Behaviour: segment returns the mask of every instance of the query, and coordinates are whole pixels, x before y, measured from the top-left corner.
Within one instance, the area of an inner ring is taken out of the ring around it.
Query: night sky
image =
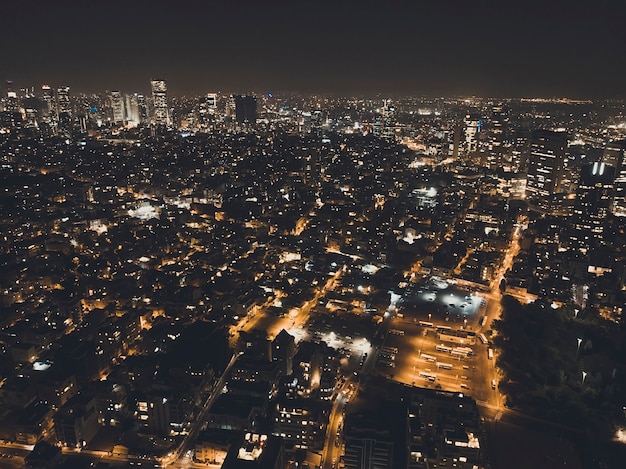
[[[0,80],[12,79],[16,87],[69,84],[73,91],[121,90],[147,92],[151,76],[165,78],[173,94],[197,94],[211,91],[232,92],[318,92],[348,95],[467,95],[513,97],[529,96],[586,98],[626,96],[626,1],[533,0],[327,1],[232,0],[228,1],[93,0],[65,1],[3,0],[0,15]]]

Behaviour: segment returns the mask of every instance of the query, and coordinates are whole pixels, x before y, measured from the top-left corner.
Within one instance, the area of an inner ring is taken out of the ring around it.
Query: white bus
[[[442,344],[436,346],[436,350],[440,352],[444,352],[449,353],[452,351],[452,348],[444,345]]]
[[[452,350],[451,355],[452,356],[460,359],[461,358],[467,358],[468,356],[467,352],[456,350]]]
[[[484,334],[483,333],[479,333],[478,336],[480,341],[484,344],[488,344],[488,340]]]
[[[469,347],[456,347],[452,350],[466,353],[468,355],[472,355],[473,353],[473,349]]]
[[[436,380],[436,375],[434,374],[429,373],[420,371],[419,374],[419,376],[433,382]]]
[[[421,353],[421,356],[424,360],[433,362],[436,361],[436,358],[430,355]]]
[[[434,326],[435,325],[431,322],[423,321],[419,321],[419,325],[424,327],[433,328]]]
[[[438,368],[449,370],[453,369],[453,365],[451,364],[439,362],[438,365],[437,363]]]
[[[493,359],[493,349],[489,348],[488,351],[488,359]]]

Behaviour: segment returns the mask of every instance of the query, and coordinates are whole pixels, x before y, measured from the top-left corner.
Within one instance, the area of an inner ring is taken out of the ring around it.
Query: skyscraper
[[[153,106],[152,120],[155,125],[164,127],[169,126],[170,123],[167,100],[167,89],[165,80],[152,80],[151,83]]]
[[[239,95],[234,97],[235,103],[235,113],[236,121],[239,123],[255,124],[257,116],[257,102],[256,97],[252,96],[243,95]]]
[[[613,199],[614,168],[601,162],[596,162],[590,165],[583,166],[578,184],[572,219],[572,240],[575,247],[585,250],[603,244],[605,228]]]
[[[135,93],[131,95],[125,95],[124,103],[125,103],[124,110],[125,108],[125,119],[130,126],[135,126],[139,125],[141,121],[138,95],[139,94]]]
[[[56,103],[54,99],[54,92],[49,85],[44,84],[42,87],[42,100],[44,104],[42,111],[42,121],[51,124],[57,120],[57,116]]]
[[[614,194],[612,208],[613,213],[618,216],[626,216],[626,140],[620,140],[622,141],[612,142],[606,147],[603,158],[603,162],[614,167],[615,169]]]
[[[392,101],[385,99],[379,113],[376,115],[373,128],[373,135],[389,140],[395,140],[395,123],[394,123],[395,107],[390,103]]]
[[[530,147],[530,153],[528,159],[527,184],[526,194],[528,198],[538,198],[547,197],[560,191],[560,187],[565,161],[565,155],[568,141],[566,132],[557,132],[542,130],[533,132]]]
[[[57,90],[58,114],[67,113],[70,117],[72,113],[71,111],[70,94],[69,96],[70,90],[70,86],[60,86]]]
[[[13,82],[7,79],[6,83],[7,93],[5,101],[4,110],[11,112],[17,112],[19,108],[19,104],[17,94],[13,87]]]
[[[69,138],[72,132],[72,112],[69,92],[70,92],[69,86],[62,86],[57,89],[58,119],[58,132],[62,137]]]
[[[111,99],[111,105],[113,116],[113,123],[123,123],[125,119],[124,104],[123,98],[121,92],[117,91],[112,91],[110,99]]]

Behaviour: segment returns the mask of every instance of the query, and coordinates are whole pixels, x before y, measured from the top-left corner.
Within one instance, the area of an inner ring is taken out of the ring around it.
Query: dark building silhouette
[[[242,123],[255,124],[257,117],[257,102],[256,97],[252,96],[244,95],[238,95],[234,97],[235,105],[235,114],[236,122]]]

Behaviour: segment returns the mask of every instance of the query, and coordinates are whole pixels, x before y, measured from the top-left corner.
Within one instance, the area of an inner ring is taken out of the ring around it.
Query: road
[[[215,401],[221,394],[230,370],[235,363],[237,359],[241,356],[242,352],[234,354],[231,359],[213,390],[206,400],[200,412],[194,422],[190,430],[174,453],[170,456],[161,461],[163,466],[169,466],[183,458],[187,450],[189,450],[197,437],[208,411]]]
[[[355,390],[356,385],[348,380],[339,389],[330,414],[325,443],[322,453],[322,469],[332,469],[336,466],[341,454],[342,448],[342,439],[340,435],[341,431],[340,426],[343,425],[344,410],[346,405],[351,399]]]

